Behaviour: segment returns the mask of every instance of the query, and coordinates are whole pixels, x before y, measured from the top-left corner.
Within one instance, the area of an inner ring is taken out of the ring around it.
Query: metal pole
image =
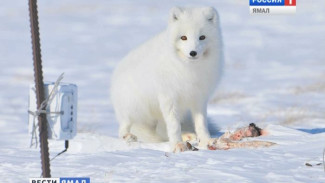
[[[38,110],[45,98],[44,93],[44,87],[42,71],[42,65],[40,45],[39,31],[38,20],[37,4],[37,0],[29,0],[30,23],[31,29],[32,44],[33,52],[34,74],[36,89],[37,106]],[[43,113],[38,116],[40,139],[41,159],[42,171],[42,175],[45,179],[51,177],[50,172],[50,166],[49,153],[48,140],[47,121],[46,114]],[[46,106],[42,109],[43,111]]]

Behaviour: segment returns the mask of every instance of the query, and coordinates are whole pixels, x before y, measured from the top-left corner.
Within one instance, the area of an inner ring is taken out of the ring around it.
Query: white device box
[[[46,109],[47,113],[48,129],[48,138],[58,140],[67,140],[71,139],[76,135],[77,131],[77,86],[74,84],[60,83],[55,91],[54,91],[52,100],[49,101]],[[29,111],[35,112],[37,109],[36,98],[36,94],[35,90],[34,85],[31,85],[29,92]],[[29,114],[29,132],[32,136],[33,130],[34,125],[36,132],[38,138],[39,133],[38,124],[38,116],[34,120],[34,115]],[[45,98],[47,98],[51,92],[55,84],[54,82],[52,83],[46,82],[44,85]]]

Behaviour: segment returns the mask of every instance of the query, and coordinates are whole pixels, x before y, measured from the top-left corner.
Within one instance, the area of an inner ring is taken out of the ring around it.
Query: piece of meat
[[[241,128],[237,130],[233,133],[231,134],[227,134],[227,138],[229,138],[231,140],[238,141],[244,138],[249,137],[257,137],[262,135],[263,134],[263,130],[255,125],[254,123],[250,123],[248,127]]]
[[[266,131],[258,127],[253,123],[252,123],[247,127],[241,128],[232,133],[230,132],[226,132],[220,137],[214,141],[212,145],[208,146],[208,149],[213,150],[226,150],[236,148],[246,148],[253,147],[251,148],[264,147],[268,147],[276,144],[272,142],[262,141],[239,141],[244,138],[251,137],[256,137],[267,134],[266,133]]]

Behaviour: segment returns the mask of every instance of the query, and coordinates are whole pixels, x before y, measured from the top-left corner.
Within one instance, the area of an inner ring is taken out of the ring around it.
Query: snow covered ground
[[[287,182],[291,183],[306,182],[325,182],[325,174],[322,166],[305,166],[306,161],[314,165],[321,162],[325,139],[325,2],[321,0],[298,0],[297,5],[297,13],[293,15],[249,16],[248,1],[236,0],[231,1],[223,0],[213,2],[207,0],[195,1],[181,0],[176,2],[171,0],[161,1],[138,0],[138,1],[69,0],[65,1],[39,1],[39,9],[42,55],[45,81],[54,81],[61,73],[65,72],[64,81],[77,84],[79,89],[78,134],[70,143],[70,150],[51,162],[52,177],[90,177],[92,182],[258,182]],[[226,62],[223,79],[215,96],[210,104],[208,113],[210,122],[216,124],[221,132],[247,125],[251,122],[269,130],[270,136],[255,138],[274,142],[278,145],[269,148],[251,149],[236,149],[225,151],[212,151],[204,150],[177,154],[167,153],[168,147],[166,143],[156,144],[137,143],[129,145],[116,138],[118,127],[109,98],[110,76],[117,62],[130,50],[165,28],[169,9],[176,5],[211,5],[217,8],[220,14],[224,40]],[[39,149],[29,148],[30,138],[27,131],[28,86],[33,82],[33,74],[28,11],[27,1],[14,0],[0,2],[0,169],[0,182],[27,182],[30,177],[39,177],[40,173]],[[64,148],[63,141],[50,141],[50,152],[52,157]]]

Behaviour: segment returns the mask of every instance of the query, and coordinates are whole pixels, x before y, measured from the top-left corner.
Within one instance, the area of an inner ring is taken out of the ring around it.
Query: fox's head
[[[185,8],[175,7],[170,10],[169,27],[168,25],[169,36],[173,44],[175,52],[181,60],[190,61],[200,60],[202,58],[207,56],[218,47],[217,43],[220,43],[219,18],[217,11],[213,7],[195,8]]]

